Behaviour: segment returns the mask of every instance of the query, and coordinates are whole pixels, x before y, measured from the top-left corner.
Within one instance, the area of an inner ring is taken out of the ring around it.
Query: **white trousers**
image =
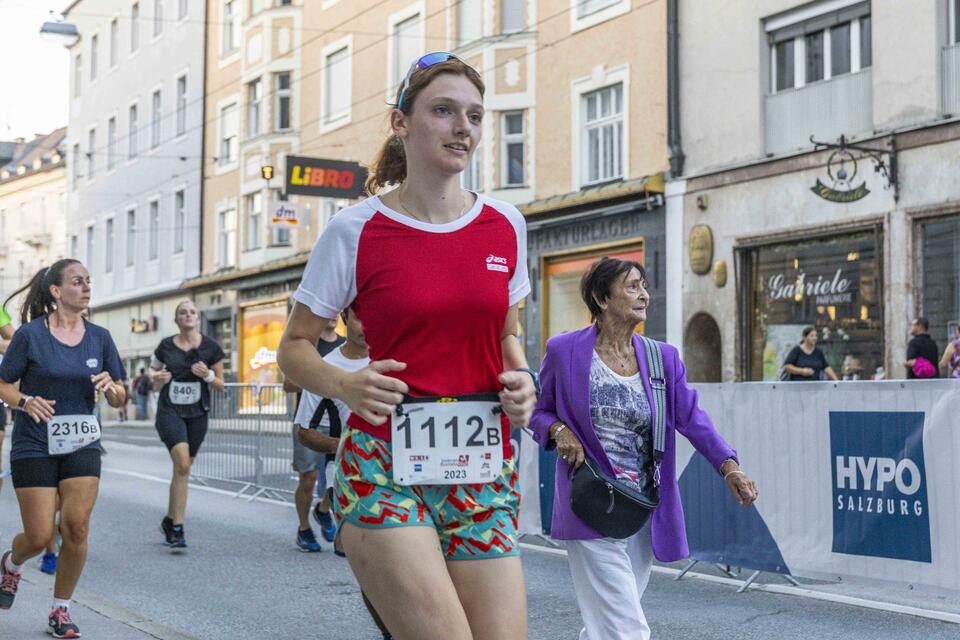
[[[641,606],[641,599],[649,580],[653,559],[650,534],[650,520],[640,531],[629,538],[623,540],[610,538],[566,542],[569,563],[578,604],[585,627],[580,631],[579,640],[648,640],[652,636]]]

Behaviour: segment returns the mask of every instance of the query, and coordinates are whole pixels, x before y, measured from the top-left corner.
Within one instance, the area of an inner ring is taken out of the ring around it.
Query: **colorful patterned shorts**
[[[360,527],[377,529],[410,526],[430,526],[436,528],[445,558],[449,560],[482,559],[511,556],[518,554],[517,517],[520,498],[517,473],[513,459],[505,460],[500,476],[490,483],[462,485],[426,485],[404,486],[395,484],[392,479],[392,452],[389,442],[351,428],[342,438],[336,460],[333,504],[339,523],[346,521]]]

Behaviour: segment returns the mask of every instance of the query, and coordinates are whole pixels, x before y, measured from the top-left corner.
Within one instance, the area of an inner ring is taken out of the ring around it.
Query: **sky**
[[[38,34],[42,23],[49,19],[49,10],[60,11],[70,4],[68,0],[0,0],[0,75],[0,140],[11,140],[20,136],[30,140],[37,133],[45,134],[67,124],[68,117],[69,71],[68,51],[63,46],[42,40]]]

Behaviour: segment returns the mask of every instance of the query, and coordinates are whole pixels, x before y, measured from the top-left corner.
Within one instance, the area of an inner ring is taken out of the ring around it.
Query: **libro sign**
[[[357,163],[315,158],[288,156],[286,160],[286,193],[320,197],[352,199],[362,196],[367,175],[367,170]]]

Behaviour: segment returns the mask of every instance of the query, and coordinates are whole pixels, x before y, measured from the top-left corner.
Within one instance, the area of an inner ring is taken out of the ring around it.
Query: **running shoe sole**
[[[71,631],[63,635],[55,633],[55,632],[52,628],[48,627],[46,632],[54,638],[65,639],[76,639],[82,637],[80,633]]]

